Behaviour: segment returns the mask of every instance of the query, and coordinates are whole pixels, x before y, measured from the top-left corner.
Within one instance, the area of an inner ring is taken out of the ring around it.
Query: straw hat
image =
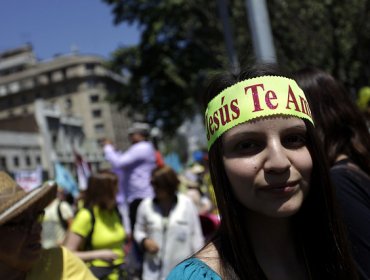
[[[0,171],[0,225],[1,225],[12,219],[20,214],[26,210],[30,209],[37,206],[40,210],[45,208],[56,196],[57,191],[57,187],[56,183],[49,181],[45,183],[41,186],[29,192],[27,192],[20,187],[16,183],[6,172]]]

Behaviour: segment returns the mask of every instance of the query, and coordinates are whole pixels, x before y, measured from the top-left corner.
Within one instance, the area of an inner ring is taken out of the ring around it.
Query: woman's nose
[[[291,163],[286,153],[286,152],[285,148],[281,145],[280,141],[274,141],[267,146],[265,165],[264,166],[266,172],[277,173],[281,173],[286,171],[290,169]]]

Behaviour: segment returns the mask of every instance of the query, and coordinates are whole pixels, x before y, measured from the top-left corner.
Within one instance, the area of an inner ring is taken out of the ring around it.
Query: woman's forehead
[[[272,117],[267,117],[254,120],[244,123],[238,125],[232,128],[225,133],[223,137],[227,138],[233,135],[241,133],[265,132],[267,133],[271,131],[282,130],[286,130],[294,128],[298,128],[305,129],[306,125],[302,119],[296,117],[282,116],[274,116]]]

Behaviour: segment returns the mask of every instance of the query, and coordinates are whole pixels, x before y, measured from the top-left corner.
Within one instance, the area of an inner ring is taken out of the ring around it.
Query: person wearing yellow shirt
[[[77,213],[73,221],[65,243],[65,246],[75,253],[79,257],[86,262],[96,277],[100,279],[107,279],[111,280],[124,279],[124,272],[122,267],[124,263],[124,252],[123,248],[126,237],[126,235],[116,204],[116,196],[118,188],[117,182],[117,178],[113,173],[105,172],[90,176],[84,200],[84,206]]]

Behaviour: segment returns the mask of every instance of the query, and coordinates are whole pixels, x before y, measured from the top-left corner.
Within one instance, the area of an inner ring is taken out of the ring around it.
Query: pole
[[[247,13],[249,21],[250,29],[252,34],[252,38],[253,46],[255,54],[257,61],[262,62],[269,62],[273,63],[277,61],[276,56],[270,24],[269,17],[267,9],[265,0],[246,0],[247,9]]]
[[[224,38],[225,40],[227,53],[228,55],[229,61],[231,68],[231,72],[235,74],[239,72],[239,65],[237,55],[234,46],[233,38],[230,24],[230,20],[227,7],[226,0],[217,0],[217,3],[221,20],[223,27]]]

